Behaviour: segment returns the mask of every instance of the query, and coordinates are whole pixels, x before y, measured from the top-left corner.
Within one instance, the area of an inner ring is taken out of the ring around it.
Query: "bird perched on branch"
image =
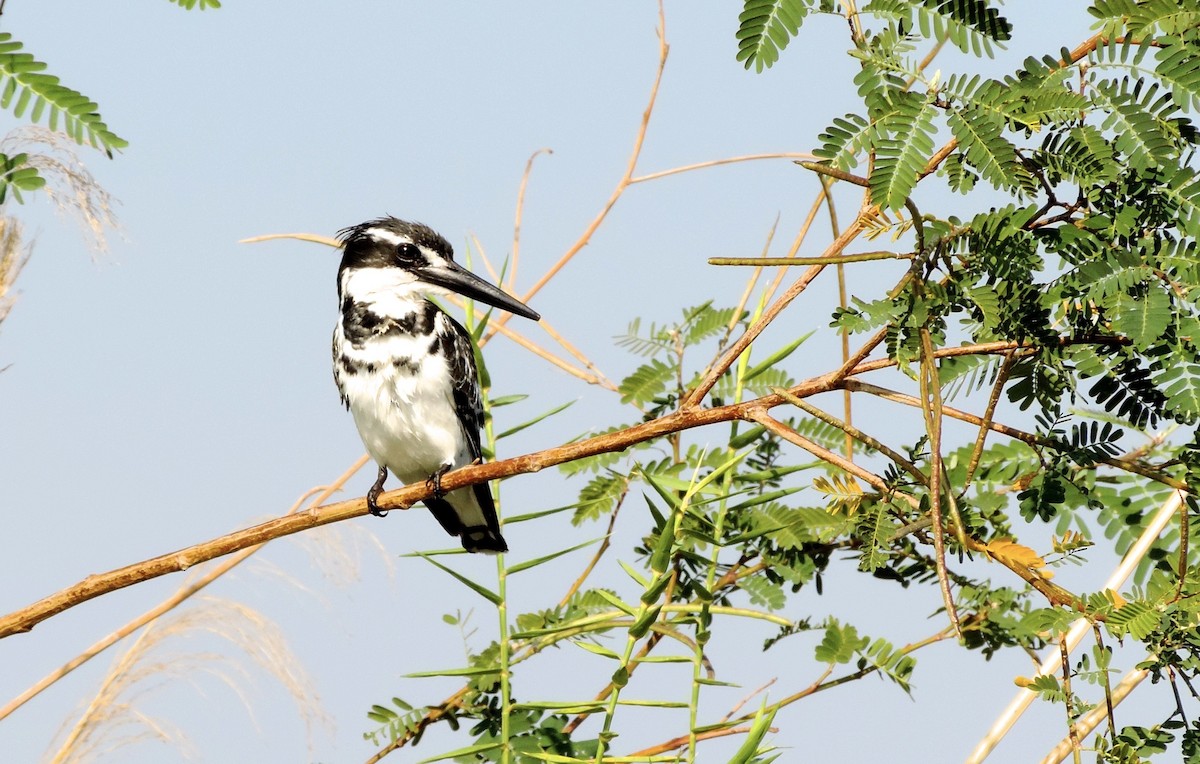
[[[481,392],[471,337],[464,327],[426,298],[451,292],[536,321],[540,314],[453,262],[453,248],[442,236],[423,224],[384,217],[344,229],[339,234],[344,251],[338,274],[340,317],[333,336],[334,377],[343,401],[351,413],[365,447],[379,467],[378,478],[366,496],[371,514],[382,516],[377,500],[390,471],[407,484],[425,479],[435,494],[424,503],[447,532],[458,537],[467,552],[507,552],[489,486],[480,483],[443,494],[440,483],[445,472],[481,460],[480,432],[483,421]]]

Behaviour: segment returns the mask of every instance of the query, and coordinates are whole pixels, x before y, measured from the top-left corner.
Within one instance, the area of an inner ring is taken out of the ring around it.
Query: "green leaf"
[[[1129,338],[1136,349],[1145,350],[1159,341],[1172,319],[1172,303],[1165,291],[1150,283],[1141,294],[1131,295],[1123,293],[1117,297],[1117,312],[1113,319],[1113,329]]]
[[[461,748],[432,757],[420,760],[417,764],[427,764],[431,762],[444,761],[450,759],[456,759],[460,757],[474,756],[490,751],[502,748],[504,744],[503,742],[491,742],[473,745]]]
[[[577,401],[569,401],[565,403],[555,407],[534,418],[500,433],[495,436],[497,440],[510,436],[530,427],[564,410],[573,405]]]
[[[842,117],[835,118],[832,124],[817,137],[821,144],[812,152],[816,157],[827,162],[836,169],[849,170],[857,166],[859,155],[866,153],[872,145],[871,141],[874,134],[874,128],[868,120],[857,114],[849,113]]]
[[[802,345],[814,333],[810,331],[800,336],[793,341],[775,351],[766,358],[747,370],[742,381],[747,383],[783,361]]]
[[[61,131],[80,144],[86,143],[103,150],[111,157],[113,151],[127,147],[127,142],[110,131],[97,112],[96,104],[78,92],[62,85],[58,77],[45,74],[46,64],[36,60],[31,54],[21,51],[23,45],[6,32],[0,34],[0,75],[4,96],[2,100],[5,108],[19,109],[22,114],[32,98],[36,97],[35,107],[30,115],[30,122],[38,123],[47,104],[50,108],[48,125],[51,130],[58,130],[60,116],[62,120]],[[18,96],[15,104],[11,103],[14,95]]]
[[[983,178],[999,189],[1015,189],[1018,185],[1016,170],[1020,166],[1015,147],[1003,134],[1005,125],[1000,119],[978,108],[970,107],[964,109],[949,111],[947,121],[952,133],[959,143],[972,167],[979,171]]]
[[[537,566],[549,561],[594,544],[601,539],[593,539],[565,549],[548,554],[540,557],[515,564],[506,568],[506,574],[511,575]]]
[[[740,27],[737,32],[738,48],[736,60],[743,62],[747,70],[753,65],[758,72],[773,65],[778,59],[779,53],[797,33],[808,11],[808,4],[802,0],[744,0],[744,9],[738,18]]]
[[[495,605],[501,605],[502,599],[498,594],[467,578],[461,574],[433,559],[429,554],[419,552],[415,554],[424,559],[436,567],[448,573],[453,577]]]
[[[646,364],[642,365],[620,383],[618,389],[621,395],[621,403],[627,403],[644,404],[649,402],[656,396],[665,391],[666,384],[673,376],[676,368],[656,359]]]
[[[621,661],[621,656],[609,649],[595,643],[587,641],[574,641],[573,644],[580,648],[597,655],[614,660]]]
[[[604,589],[595,589],[595,593],[607,602],[630,616],[636,616],[637,609],[626,603],[614,594]]]
[[[759,752],[759,747],[766,733],[769,730],[779,706],[773,706],[769,712],[764,701],[756,715],[755,720],[742,744],[730,760],[730,764],[748,764]]]
[[[859,637],[856,627],[848,624],[843,626],[835,619],[831,618],[825,627],[825,634],[820,644],[815,648],[815,657],[818,662],[830,664],[842,664],[849,663],[857,652],[865,647],[869,641],[866,637]]]
[[[930,101],[923,99],[915,100],[907,92],[899,103],[897,111],[884,119],[879,126],[881,135],[886,134],[891,137],[880,137],[876,142],[876,165],[869,179],[872,201],[884,209],[895,210],[902,208],[926,163],[933,153],[933,118],[936,110]]]
[[[424,678],[448,676],[449,677],[458,677],[481,676],[499,673],[501,669],[497,666],[491,667],[483,667],[461,668],[438,670],[410,673],[402,675],[407,678]]]

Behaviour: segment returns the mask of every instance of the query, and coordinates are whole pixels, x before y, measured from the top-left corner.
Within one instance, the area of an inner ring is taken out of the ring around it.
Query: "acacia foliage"
[[[558,604],[535,612],[507,614],[506,578],[577,550],[576,545],[501,569],[496,585],[458,579],[500,609],[501,637],[460,667],[423,674],[468,678],[462,690],[441,703],[414,705],[400,698],[373,706],[368,737],[388,750],[419,741],[432,724],[468,725],[466,745],[444,756],[461,760],[598,762],[613,754],[622,720],[642,709],[678,710],[685,717],[676,731],[690,761],[705,736],[749,733],[734,761],[769,760],[764,724],[787,724],[782,709],[834,685],[877,673],[908,693],[922,646],[952,637],[984,659],[1008,649],[1038,650],[1058,640],[1082,613],[1109,637],[1143,644],[1143,667],[1157,679],[1189,678],[1200,670],[1193,489],[1200,479],[1197,238],[1200,234],[1200,184],[1194,162],[1199,135],[1190,116],[1200,103],[1200,4],[1193,0],[1101,0],[1090,7],[1097,26],[1076,48],[1030,54],[1015,71],[995,79],[967,69],[930,75],[921,60],[934,44],[949,43],[971,59],[1020,42],[1020,31],[988,0],[870,0],[848,18],[861,109],[831,118],[817,142],[818,173],[865,188],[864,230],[894,233],[912,267],[894,289],[858,294],[831,317],[832,327],[867,343],[877,333],[889,362],[910,373],[927,428],[891,446],[801,404],[773,420],[736,423],[714,448],[674,433],[663,444],[582,459],[562,467],[581,487],[576,505],[507,520],[534,523],[566,511],[577,526],[615,521],[630,502],[647,521],[633,549],[610,552],[624,586],[577,581]],[[635,422],[653,420],[684,405],[716,357],[762,313],[704,303],[663,325],[634,322],[619,343],[641,360],[617,387]],[[847,559],[856,571],[906,587],[945,585],[948,593],[940,631],[899,648],[885,635],[866,635],[844,617],[814,617],[797,609],[797,593],[813,591]],[[713,634],[738,618],[771,624],[762,649],[808,637],[814,670],[756,710],[705,720],[699,699],[725,684],[707,660]],[[1155,540],[1126,591],[1071,592],[1050,582],[1053,567],[1084,560],[1091,545],[1126,551],[1177,488],[1188,495],[1172,528]],[[738,26],[736,59],[759,71],[775,63],[812,17],[855,7],[826,0],[746,0]],[[1200,731],[1186,685],[1166,719],[1130,719],[1089,743],[1101,761],[1134,764],[1175,741],[1188,757],[1200,757]],[[1112,654],[1099,640],[1062,671],[1025,682],[1046,701],[1063,704],[1072,724],[1111,693]],[[728,364],[705,400],[711,406],[803,387],[787,363],[803,337]],[[558,698],[519,699],[522,672],[549,647],[570,648],[605,667],[607,682],[594,693],[569,685]],[[961,443],[943,440],[934,422],[950,416],[953,397],[985,420],[1012,418],[1003,438],[987,430]],[[624,689],[658,663],[691,664],[690,681],[644,683],[632,699]],[[933,186],[983,201],[967,219],[938,214]],[[857,395],[881,394],[849,369],[843,385]],[[839,456],[849,431],[857,464]],[[972,558],[1001,563],[982,576]]]

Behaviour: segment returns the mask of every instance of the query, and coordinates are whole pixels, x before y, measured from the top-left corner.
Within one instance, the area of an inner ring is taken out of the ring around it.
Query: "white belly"
[[[416,343],[428,344],[428,338],[392,337],[369,343],[359,352],[345,343],[341,352],[363,364],[358,373],[342,376],[342,387],[359,433],[370,456],[406,484],[426,480],[445,465],[456,467],[470,463],[473,458],[453,401],[453,388],[447,364],[437,355],[425,355]],[[415,357],[421,360],[415,369],[409,364],[394,365],[382,359]],[[364,365],[378,360],[373,369]]]

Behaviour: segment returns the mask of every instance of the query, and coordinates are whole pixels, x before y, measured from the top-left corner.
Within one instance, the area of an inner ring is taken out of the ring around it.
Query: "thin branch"
[[[1147,525],[1103,586],[1102,590],[1117,590],[1124,585],[1138,564],[1149,551],[1182,503],[1182,494],[1176,491],[1167,499]],[[981,764],[999,743],[1038,695],[1027,689],[1021,689],[994,722],[992,726],[966,760],[965,764]],[[1069,652],[1074,650],[1093,625],[1087,618],[1080,618],[1073,623],[1063,638]],[[1052,674],[1059,666],[1060,658],[1056,650],[1046,657],[1041,666],[1039,674]],[[1098,712],[1097,718],[1090,724],[1093,728],[1104,716],[1104,710],[1094,709],[1080,720],[1080,725],[1094,713]],[[1114,703],[1119,702],[1116,698],[1125,682],[1114,691]]]
[[[809,257],[748,257],[744,258],[728,257],[713,257],[708,259],[707,264],[715,266],[772,266],[821,265],[876,261],[883,260],[911,260],[913,255],[886,251],[874,251],[847,255]]]
[[[722,361],[710,369],[696,386],[681,403],[680,408],[687,409],[697,407],[719,379],[772,321],[823,271],[826,265],[814,265],[807,269],[795,283],[767,309],[759,319],[745,331],[726,353]],[[860,214],[841,236],[828,246],[823,256],[830,256],[838,254],[855,239],[862,229],[863,216]]]
[[[640,176],[634,177],[629,180],[630,185],[659,179],[665,177],[686,172],[727,164],[770,159],[798,159],[808,161],[814,160],[815,156],[809,153],[779,152],[737,156],[716,160],[706,161]]]
[[[692,737],[691,735],[683,735],[658,745],[636,751],[624,758],[632,759],[643,757],[651,757],[687,747]],[[706,731],[701,733],[695,733],[694,739],[699,741],[746,733],[750,732],[751,726],[741,726],[737,727]],[[779,732],[777,728],[768,728],[773,733]]]
[[[908,498],[912,504],[916,503],[915,499],[893,491],[882,478],[801,435],[791,428],[772,417],[763,409],[752,409],[748,417],[757,422],[773,433],[836,467],[860,478],[882,493],[890,493]]]
[[[512,248],[511,265],[508,282],[510,291],[515,290],[516,276],[519,261],[520,237],[526,192],[534,161],[541,154],[554,154],[551,148],[541,148],[534,152],[527,161],[519,186],[514,220],[513,241]]]
[[[639,160],[665,68],[669,51],[669,46],[666,39],[665,14],[661,0],[659,5],[657,33],[659,44],[659,61],[646,108],[645,109],[634,141],[634,145],[624,173],[605,204],[580,237],[543,275],[522,297],[522,302],[527,302],[535,295],[572,259],[590,242],[591,238],[631,183],[635,169]],[[510,316],[505,314],[498,322],[501,327],[506,323]]]
[[[945,541],[941,502],[944,475],[941,451],[942,417],[942,404],[940,392],[940,378],[928,327],[924,325],[920,329],[921,351],[919,376],[920,404],[930,444],[930,468],[929,489],[936,571],[945,609],[956,634],[962,639],[962,630],[960,620],[950,587],[950,582],[945,562]],[[961,521],[956,518],[954,523],[963,547],[967,546],[965,532],[962,528]]]
[[[1012,355],[1006,355],[992,388],[971,454],[968,464],[961,494],[965,494],[971,485],[982,454],[998,402],[1009,375],[1013,360]]]
[[[5,718],[51,685],[133,632],[165,614],[184,602],[263,547],[259,545],[243,550],[225,560],[195,580],[184,585],[176,592],[160,603],[98,641],[78,655],[31,686],[0,709],[0,721]],[[296,502],[288,514],[294,514],[311,495],[319,494],[313,504],[318,504],[326,500],[367,463],[368,457],[364,455],[330,485],[310,490]]]
[[[1127,461],[1120,458],[1103,457],[1096,460],[1098,464],[1103,464],[1124,471],[1134,473],[1179,490],[1188,490],[1187,484],[1183,481],[1165,474],[1159,470],[1136,461]],[[993,422],[988,425],[991,430],[1024,442],[1061,451],[1070,449],[1069,444],[1064,443],[998,423]],[[854,391],[866,392],[881,398],[920,408],[920,400],[911,396],[857,380],[845,380],[842,384]],[[976,415],[949,407],[943,407],[943,415],[981,427],[985,421]]]
[[[881,453],[887,457],[921,484],[928,486],[929,478],[912,463],[890,447],[847,422],[842,421],[822,410],[782,389],[776,388],[772,391],[782,396],[785,400],[821,421],[843,431],[849,437]]]

